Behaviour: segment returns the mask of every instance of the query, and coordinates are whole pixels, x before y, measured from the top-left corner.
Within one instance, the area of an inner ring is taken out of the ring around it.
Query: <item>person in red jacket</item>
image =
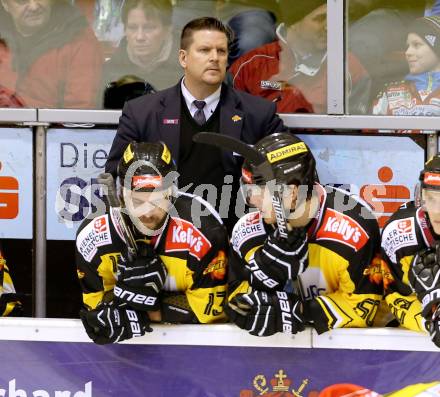
[[[268,99],[276,103],[278,112],[283,113],[304,112],[327,113],[327,8],[325,0],[313,0],[301,2],[296,2],[294,6],[287,0],[282,0],[280,4],[282,18],[285,22],[277,27],[278,40],[260,47],[247,53],[231,65],[229,78],[234,88]],[[348,65],[348,103],[349,113],[356,114],[364,114],[368,107],[370,79],[366,71],[357,59],[350,52],[347,59]]]
[[[21,1],[15,0],[1,0],[0,15],[0,33],[9,48],[9,55],[4,58],[8,63],[1,66],[0,83],[24,99],[26,107],[84,108],[94,108],[96,101],[96,92],[99,85],[103,60],[99,44],[85,18],[76,7],[66,0],[53,1],[49,0]]]

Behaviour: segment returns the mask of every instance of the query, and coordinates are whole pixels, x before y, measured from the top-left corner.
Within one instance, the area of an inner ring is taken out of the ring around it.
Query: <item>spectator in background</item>
[[[327,107],[327,19],[327,8],[325,0],[312,0],[297,2],[293,5],[289,0],[280,1],[281,18],[285,21],[277,29],[278,40],[251,51],[239,59],[231,66],[230,71],[232,83],[235,88],[264,97],[277,103],[277,112],[305,112],[326,113]],[[348,54],[349,82],[348,93],[349,107],[350,113],[366,113],[369,96],[370,78],[360,63],[352,54]]]
[[[125,75],[133,75],[145,81],[155,90],[163,89],[172,85],[181,74],[181,70],[177,55],[177,42],[172,36],[172,6],[170,0],[126,0],[122,9],[122,17],[125,35],[115,53],[104,65],[103,79],[106,85],[116,81]]]
[[[404,54],[408,26],[418,17],[423,17],[425,6],[425,0],[350,0],[348,10],[349,14],[348,48],[360,61],[370,75],[372,83],[369,103],[371,103],[383,87],[385,83],[402,79],[407,72],[407,65]]]
[[[417,18],[409,28],[407,38],[407,49],[405,54],[409,69],[409,73],[403,81],[395,82],[386,85],[373,104],[373,114],[381,115],[440,116],[440,17],[436,16]]]
[[[22,313],[22,305],[18,299],[9,271],[2,249],[1,242],[0,243],[0,316],[20,316]]]
[[[0,15],[0,33],[4,38],[11,52],[9,73],[0,75],[0,82],[22,97],[27,107],[88,108],[94,108],[96,100],[96,93],[101,78],[102,58],[99,45],[84,16],[66,0],[37,0],[33,1],[1,0]]]
[[[24,106],[22,101],[9,89],[0,85],[0,108],[20,108]],[[0,75],[7,72],[4,71],[4,66],[8,64],[9,51],[5,41],[0,37]]]

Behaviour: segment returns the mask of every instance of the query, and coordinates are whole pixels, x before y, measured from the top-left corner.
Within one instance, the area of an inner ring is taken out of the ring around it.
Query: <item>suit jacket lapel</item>
[[[162,108],[157,112],[160,139],[165,142],[168,146],[176,163],[178,163],[179,155],[180,134],[181,124],[181,98],[180,81],[176,86],[172,87],[167,93],[162,100]]]
[[[243,126],[244,118],[244,114],[239,107],[239,100],[237,97],[229,87],[223,84],[222,91],[222,96],[220,104],[221,105],[220,112],[220,133],[233,137],[241,141],[241,134]]]

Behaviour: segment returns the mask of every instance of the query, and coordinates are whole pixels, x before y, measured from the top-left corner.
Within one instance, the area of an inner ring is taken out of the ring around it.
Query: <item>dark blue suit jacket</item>
[[[124,106],[117,131],[104,169],[116,176],[117,166],[127,145],[132,141],[165,142],[169,148],[175,161],[178,162],[179,154],[181,103],[181,89],[179,81],[177,85],[154,94],[150,94],[128,101]],[[220,101],[220,133],[234,137],[252,145],[265,136],[286,129],[276,113],[276,105],[266,100],[223,85]],[[229,152],[224,152],[222,160],[226,174],[239,175],[242,159],[238,160]]]

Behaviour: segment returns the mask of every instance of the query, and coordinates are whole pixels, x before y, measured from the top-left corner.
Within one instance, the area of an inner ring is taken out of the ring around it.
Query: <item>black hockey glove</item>
[[[251,335],[260,336],[269,336],[279,332],[290,334],[295,334],[305,329],[304,319],[301,312],[301,302],[298,296],[281,291],[277,291],[274,293],[269,293],[262,291],[253,291],[252,293],[246,294],[238,294],[233,298],[224,309],[231,321],[235,323],[239,327],[248,331]]]
[[[440,348],[440,306],[438,306],[436,310],[434,312],[431,317],[432,318],[427,321],[427,328],[430,334],[431,339],[436,346]]]
[[[439,257],[440,246],[437,244],[435,248],[430,248],[420,251],[414,258],[409,271],[408,277],[411,285],[417,294],[417,298],[422,302],[422,316],[429,320],[432,314],[434,305],[438,304],[440,301],[440,270]]]
[[[118,272],[118,280],[114,288],[115,302],[120,304],[125,303],[136,310],[151,311],[159,309],[158,293],[162,290],[167,276],[167,272],[165,267],[158,255],[153,252],[152,248],[147,248],[149,249],[132,261],[128,262],[120,261],[117,266]]]
[[[88,335],[95,343],[100,345],[118,342],[135,337],[141,336],[148,332],[152,332],[152,328],[149,325],[149,319],[147,313],[143,312],[138,312],[125,306],[117,306],[112,303],[101,303],[97,308],[89,311],[85,310],[80,310],[80,317],[83,324]]]
[[[308,264],[308,247],[306,230],[303,228],[296,228],[288,232],[288,238],[284,239],[279,236],[278,228],[268,236],[262,248],[256,252],[254,258],[249,261],[247,267],[251,274],[250,284],[257,290],[261,290],[282,289],[288,280],[294,279],[305,270]]]

